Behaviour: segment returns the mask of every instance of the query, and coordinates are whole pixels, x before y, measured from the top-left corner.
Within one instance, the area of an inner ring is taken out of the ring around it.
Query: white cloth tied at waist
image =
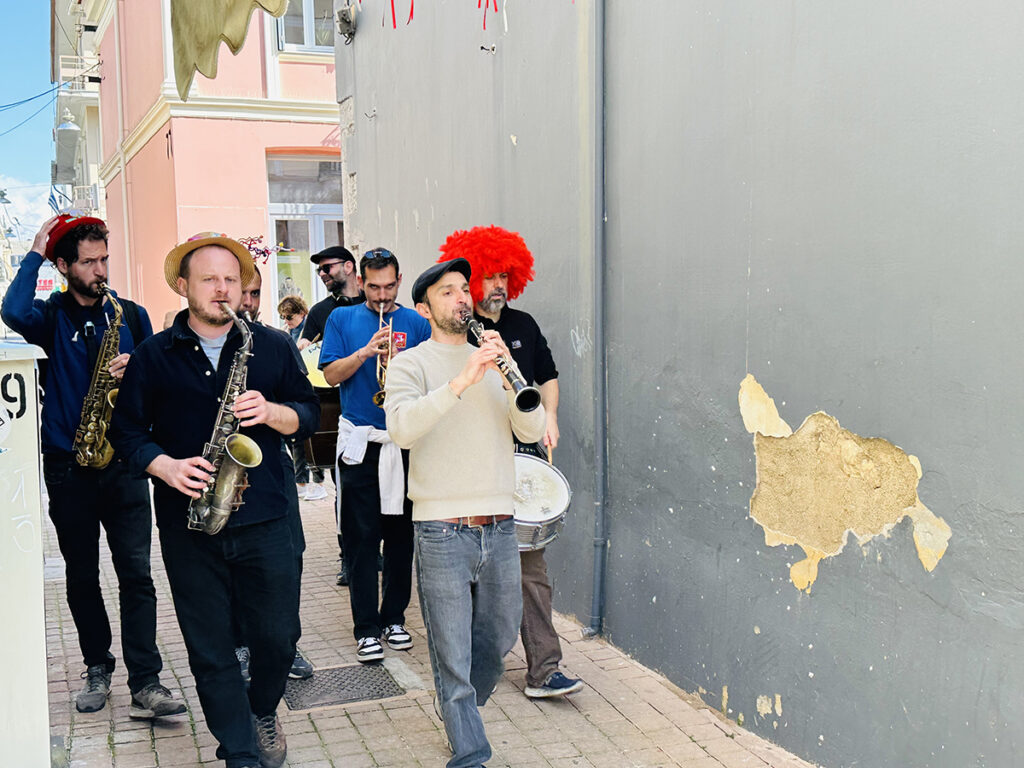
[[[404,472],[400,447],[392,442],[386,431],[370,426],[357,426],[340,416],[336,454],[345,464],[354,465],[362,463],[364,459],[368,442],[380,443],[381,447],[378,464],[378,477],[381,502],[381,513],[385,515],[402,515],[405,492]]]

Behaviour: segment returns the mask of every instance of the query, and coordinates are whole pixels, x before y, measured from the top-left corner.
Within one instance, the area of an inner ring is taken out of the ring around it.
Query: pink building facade
[[[279,21],[259,12],[253,14],[245,44],[236,57],[222,45],[216,80],[196,75],[187,102],[179,99],[174,85],[169,0],[95,1],[86,11],[96,25],[94,37],[102,78],[99,91],[101,147],[99,171],[101,210],[111,229],[111,285],[146,306],[158,328],[166,312],[179,309],[182,301],[165,285],[162,269],[163,256],[177,243],[200,231],[219,231],[237,238],[263,236],[265,245],[282,244],[292,249],[258,261],[264,279],[261,317],[277,325],[276,305],[282,295],[299,294],[310,304],[324,294],[308,257],[311,252],[344,242],[338,106],[335,100],[333,30],[319,0],[293,0],[285,19]]]

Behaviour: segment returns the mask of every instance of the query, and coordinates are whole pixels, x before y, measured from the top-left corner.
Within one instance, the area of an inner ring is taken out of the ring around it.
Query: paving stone
[[[506,673],[481,713],[495,756],[487,765],[509,768],[628,768],[634,766],[701,768],[814,768],[761,738],[741,729],[599,638],[582,638],[578,623],[556,614],[553,619],[563,645],[563,666],[567,674],[583,679],[587,687],[570,697],[534,701],[524,696],[526,661],[520,641],[506,659]],[[64,596],[64,578],[47,581],[45,591],[48,690],[51,735],[71,745],[69,768],[223,768],[215,756],[216,742],[206,725],[175,616],[157,539],[153,541],[152,570],[158,598],[157,640],[164,662],[163,682],[190,708],[186,716],[147,722],[128,719],[130,701],[123,664],[115,672],[110,703],[98,713],[76,713],[73,698],[82,685],[77,636]],[[279,712],[289,743],[290,768],[442,768],[450,757],[443,726],[433,711],[433,690],[411,690],[394,698],[293,712],[282,703]],[[300,607],[303,631],[299,646],[316,668],[356,664],[348,590],[334,584],[338,564],[332,496],[321,502],[301,502],[307,545]],[[385,654],[400,660],[431,689],[433,684],[424,629],[414,591],[406,626],[416,642],[411,651]],[[108,551],[102,545],[101,582],[108,608],[117,609],[117,586]],[[47,521],[45,553],[48,563],[60,563],[55,534]],[[114,647],[120,648],[119,628],[115,624]]]

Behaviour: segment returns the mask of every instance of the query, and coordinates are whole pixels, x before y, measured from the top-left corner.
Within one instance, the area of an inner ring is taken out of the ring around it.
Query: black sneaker
[[[583,688],[582,680],[568,678],[559,671],[555,671],[541,687],[526,686],[524,693],[528,698],[544,698],[562,696],[577,692]]]
[[[313,665],[303,656],[300,650],[296,648],[295,656],[288,676],[293,679],[308,679],[312,677],[314,673]]]
[[[276,713],[255,719],[255,726],[257,745],[260,752],[260,768],[279,768],[284,762],[287,752],[286,738]]]
[[[337,585],[347,587],[349,584],[348,569],[343,559],[341,563],[340,569],[337,575]]]
[[[110,692],[110,686],[112,673],[105,664],[89,666],[81,676],[86,682],[86,686],[76,695],[76,707],[79,712],[86,713],[98,711],[104,707]]]
[[[133,695],[129,712],[129,717],[136,719],[147,719],[182,714],[187,710],[184,703],[174,698],[167,688],[158,683],[152,683]]]
[[[242,646],[235,648],[235,653],[239,663],[241,677],[247,684],[251,682],[250,665],[250,652],[248,647]]]
[[[383,648],[378,638],[374,637],[365,637],[358,640],[357,660],[362,663],[368,663],[382,660],[384,656]]]
[[[411,648],[413,644],[412,638],[403,625],[398,624],[394,624],[389,626],[384,630],[383,637],[388,646],[394,650],[406,650]]]

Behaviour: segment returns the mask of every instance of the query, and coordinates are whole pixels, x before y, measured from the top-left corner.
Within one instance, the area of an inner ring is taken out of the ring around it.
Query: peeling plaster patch
[[[767,546],[800,545],[806,558],[790,566],[790,579],[799,590],[809,590],[817,577],[819,561],[841,553],[851,533],[861,545],[879,535],[886,536],[907,515],[914,523],[914,539],[920,561],[927,571],[933,570],[947,549],[952,529],[923,504],[916,493],[922,472],[919,460],[882,438],[864,438],[842,428],[835,418],[821,411],[810,415],[794,434],[779,414],[774,402],[750,373],[740,385],[739,404],[745,427],[754,435],[757,480],[750,504],[750,515],[764,529]]]
[[[776,715],[781,716],[782,714],[782,701],[781,694],[775,694],[774,700],[775,710]]]
[[[728,688],[727,684],[722,686],[721,709],[722,713],[728,715]]]
[[[763,717],[770,715],[772,712],[772,701],[770,695],[759,695],[756,700],[756,707],[759,715]]]

